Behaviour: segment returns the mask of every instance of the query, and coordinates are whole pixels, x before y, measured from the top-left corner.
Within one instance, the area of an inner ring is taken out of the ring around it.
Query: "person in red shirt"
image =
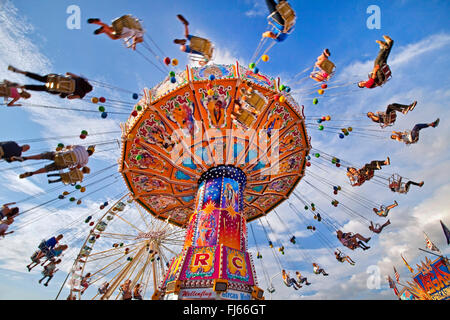
[[[394,41],[388,36],[384,35],[385,42],[379,40],[375,41],[380,45],[380,50],[376,59],[375,58],[374,67],[367,81],[362,81],[358,82],[358,88],[368,88],[372,89],[383,84],[386,79],[384,73],[380,70],[383,65],[387,64],[387,60],[393,45]]]

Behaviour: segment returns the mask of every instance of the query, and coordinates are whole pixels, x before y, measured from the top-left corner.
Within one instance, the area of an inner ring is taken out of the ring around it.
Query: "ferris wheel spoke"
[[[117,214],[115,216],[117,217],[126,223],[134,229],[142,233],[144,233],[143,231],[125,219],[121,216]]]
[[[123,255],[118,258],[115,260],[109,263],[105,266],[99,270],[98,270],[95,272],[91,274],[91,278],[92,277],[98,273],[100,273],[104,270],[116,263],[122,259],[125,258],[126,255],[122,253]],[[134,251],[133,249],[132,253]],[[123,262],[126,263],[126,262],[127,261]]]
[[[146,271],[150,261],[151,261],[151,255],[149,254],[147,254],[144,265],[141,267],[132,283],[133,288],[137,283],[141,283]]]
[[[145,296],[147,292],[148,285],[150,281],[150,278],[152,274],[153,270],[153,268],[147,268],[146,273],[144,275],[144,281],[143,296]],[[156,290],[156,288],[153,289]]]
[[[177,253],[171,249],[166,246],[162,244],[159,245],[168,251],[175,255],[177,255],[180,253]]]
[[[101,255],[105,253],[111,253],[109,252],[119,251],[123,250],[123,246],[128,247],[132,247],[140,245],[140,244],[145,243],[145,239],[144,241],[142,241],[125,245],[115,248],[105,250],[90,254],[86,260],[86,262],[90,261],[89,258],[94,257]]]
[[[97,296],[98,296],[101,294],[97,292],[97,294],[90,300],[95,300]]]
[[[150,225],[149,225],[147,220],[144,215],[140,209],[138,205],[135,204],[137,203],[134,203],[136,208],[139,213],[141,218],[145,225],[148,231],[149,230],[151,229]]]
[[[98,277],[90,282],[90,284],[93,284],[99,281],[115,271],[120,268],[124,266],[128,261],[127,262],[126,260],[121,263],[117,265],[112,269],[107,272],[102,274]],[[97,271],[96,274],[98,274],[101,272]],[[113,264],[111,264],[107,266],[111,266]]]
[[[124,236],[118,235],[112,235],[104,237],[105,238],[113,240],[121,240],[121,242],[126,241],[131,241],[136,240],[137,235],[132,236],[128,235],[122,235]]]
[[[134,234],[130,234],[116,233],[112,233],[102,232],[101,235],[104,236],[115,236],[132,237],[136,237],[136,235]]]
[[[104,295],[105,298],[108,298],[112,296],[117,288],[129,272],[132,267],[136,264],[137,260],[143,255],[146,250],[146,246],[141,246],[136,254],[131,261],[128,262],[127,266],[114,276],[110,283],[110,286],[107,291]]]

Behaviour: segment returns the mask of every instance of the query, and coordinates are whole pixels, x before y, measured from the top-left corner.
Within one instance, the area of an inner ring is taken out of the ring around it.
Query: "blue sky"
[[[350,253],[357,263],[355,267],[339,264],[318,239],[306,231],[305,224],[299,220],[286,203],[276,209],[284,224],[273,213],[268,219],[274,232],[270,237],[286,244],[286,256],[280,256],[283,266],[293,272],[299,268],[315,284],[297,293],[282,284],[279,276],[274,279],[276,299],[395,299],[384,278],[395,264],[404,280],[409,274],[400,259],[401,252],[412,265],[425,257],[416,249],[424,245],[422,230],[426,232],[444,253],[449,253],[439,223],[439,218],[449,226],[449,147],[448,102],[450,97],[448,52],[450,45],[450,3],[446,1],[356,1],[292,1],[298,17],[296,29],[286,41],[275,46],[269,53],[270,61],[259,65],[262,73],[279,77],[293,87],[293,95],[305,108],[306,116],[331,115],[333,119],[353,119],[347,124],[366,130],[371,124],[362,114],[366,112],[382,110],[391,102],[408,103],[418,99],[419,103],[413,113],[399,116],[395,128],[400,130],[411,129],[415,123],[432,121],[440,116],[442,122],[437,129],[424,129],[419,144],[408,147],[389,140],[389,129],[375,140],[353,134],[342,140],[335,134],[318,131],[313,125],[308,128],[313,147],[353,163],[361,164],[390,155],[392,165],[384,170],[389,173],[397,172],[408,178],[425,181],[424,187],[404,195],[394,195],[388,189],[370,183],[352,190],[378,203],[391,203],[395,198],[401,206],[393,210],[390,217],[392,224],[381,234],[372,238],[370,251]],[[189,61],[171,40],[183,36],[183,28],[175,14],[182,13],[190,22],[191,33],[207,37],[216,45],[216,63],[248,63],[266,27],[266,9],[263,1],[250,0],[234,1],[149,1],[117,2],[112,7],[110,1],[41,1],[38,5],[25,0],[0,2],[0,78],[24,82],[24,78],[6,71],[7,64],[38,72],[71,72],[136,92],[159,83],[165,76],[137,54],[104,36],[93,36],[95,27],[87,24],[86,19],[93,17],[109,21],[124,14],[130,13],[142,19],[147,33],[169,57],[178,59],[180,63],[176,70],[182,70]],[[14,226],[15,234],[0,241],[0,299],[54,299],[66,274],[60,271],[47,289],[39,285],[40,274],[26,272],[25,266],[40,239],[71,226],[73,233],[69,238],[73,252],[88,233],[81,220],[100,205],[126,189],[119,177],[115,184],[86,198],[82,206],[57,202],[19,218]],[[119,123],[126,120],[126,115],[112,114],[105,120],[96,114],[29,108],[5,109],[0,109],[0,140],[17,140],[48,137],[77,136],[84,129],[92,133],[119,131]],[[375,41],[387,33],[396,41],[389,60],[394,78],[381,89],[359,91],[349,86],[330,91],[320,98],[318,106],[312,104],[313,94],[305,95],[315,84],[310,80],[295,84],[294,76],[311,65],[325,47],[331,50],[331,60],[337,65],[336,82],[348,84],[365,78],[370,71],[379,48]],[[2,171],[0,202],[21,200],[50,188],[43,177],[34,177],[26,181],[17,180],[17,175],[27,168]],[[340,210],[331,207],[328,201],[302,181],[296,189],[342,224],[346,230],[369,235],[368,228]],[[93,171],[111,166],[119,156],[119,148],[114,143],[100,147],[90,165]],[[253,223],[268,273],[274,277],[279,271],[259,223]],[[76,108],[96,109],[91,103],[78,101],[65,102],[35,93],[29,102]],[[381,30],[371,30],[366,27],[367,7],[374,4],[381,8]],[[81,30],[66,29],[67,7],[74,4],[81,8]],[[314,165],[309,170],[349,189],[344,173],[329,167],[326,175]],[[62,189],[34,197],[22,203],[21,210],[33,207],[57,196]],[[31,153],[54,148],[58,142],[75,143],[81,141],[76,138],[33,143]],[[368,266],[378,266],[381,278],[380,289],[368,289]],[[92,94],[132,102],[131,95],[96,87]],[[382,222],[371,211],[343,198],[337,199],[373,221]],[[313,276],[308,258],[316,260],[331,274],[328,278]],[[294,232],[306,252],[290,244],[286,237],[285,223]],[[119,139],[120,133],[87,138],[86,143]],[[267,288],[260,263],[255,259],[261,288]],[[323,226],[317,226],[322,235],[336,244],[335,237]],[[306,180],[325,190],[312,176],[307,174]],[[250,252],[255,252],[254,240],[249,232]],[[64,268],[69,269],[71,255],[67,253]],[[0,163],[0,171],[17,165]],[[111,168],[103,177],[112,175],[118,170]],[[304,207],[296,199],[290,198],[291,203]],[[114,176],[105,180],[104,185],[114,181]]]

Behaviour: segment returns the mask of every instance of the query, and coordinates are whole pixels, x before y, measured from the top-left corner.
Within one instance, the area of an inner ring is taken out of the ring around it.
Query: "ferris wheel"
[[[120,300],[127,295],[135,297],[137,295],[143,299],[150,299],[167,271],[167,265],[171,259],[181,251],[185,231],[170,224],[166,221],[156,219],[145,213],[136,204],[131,196],[127,194],[114,203],[97,222],[91,222],[88,216],[85,221],[92,228],[84,241],[67,278],[67,286],[70,290],[67,300]],[[127,288],[123,287],[126,282]]]

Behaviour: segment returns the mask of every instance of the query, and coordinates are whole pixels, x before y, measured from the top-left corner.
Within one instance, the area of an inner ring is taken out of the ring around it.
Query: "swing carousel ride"
[[[351,134],[365,138],[373,138],[393,121],[380,121],[380,130],[365,131],[361,128],[327,125],[331,121],[343,121],[329,116],[305,116],[304,109],[293,96],[300,93],[314,104],[331,89],[342,89],[351,84],[332,83],[336,68],[325,51],[315,64],[298,74],[290,85],[305,84],[298,93],[278,78],[264,74],[259,71],[269,59],[268,52],[279,41],[273,35],[292,32],[296,19],[295,13],[287,2],[282,2],[277,11],[285,21],[284,28],[274,21],[274,13],[269,16],[269,31],[264,33],[248,67],[239,64],[214,64],[214,47],[209,40],[200,38],[191,41],[190,64],[183,70],[165,72],[170,67],[176,68],[179,60],[169,58],[147,34],[133,49],[165,75],[164,80],[150,89],[144,88],[141,94],[132,92],[133,102],[90,96],[92,104],[101,104],[98,108],[102,119],[112,115],[125,115],[129,118],[120,124],[120,155],[117,172],[107,177],[122,178],[127,190],[100,206],[100,210],[81,219],[89,230],[87,234],[72,236],[73,263],[57,297],[63,291],[69,291],[67,299],[126,299],[125,295],[154,300],[196,299],[241,300],[264,300],[264,289],[258,284],[253,256],[260,263],[268,293],[275,293],[275,288],[265,266],[254,228],[258,222],[279,270],[289,269],[284,261],[285,247],[280,238],[300,249],[300,256],[311,266],[316,260],[295,236],[295,232],[276,209],[283,203],[287,204],[291,215],[299,219],[309,233],[341,262],[354,263],[341,245],[353,251],[361,245],[336,240],[335,233],[343,228],[344,224],[299,191],[299,183],[347,214],[349,219],[366,225],[372,220],[361,212],[387,217],[388,208],[353,191],[366,180],[384,186],[402,185],[401,176],[364,170],[356,184],[350,170],[357,165],[312,147],[307,128],[337,134],[340,140]],[[87,187],[95,183],[105,183],[105,178],[90,183],[69,181],[76,189],[71,192],[65,191],[53,200],[62,201],[72,195],[69,201],[81,206],[83,195],[76,200],[75,192],[85,193]],[[331,170],[348,171],[342,176],[350,178],[350,187],[344,187],[310,169],[312,165],[323,171]],[[114,21],[113,26],[136,28],[143,33],[141,23],[128,15]],[[267,215],[279,220],[284,230],[282,237],[276,237]],[[126,90],[89,79],[95,87],[131,93]],[[344,197],[361,207],[356,209],[342,203]],[[86,180],[117,166],[113,165],[88,176]],[[83,129],[80,139],[96,135]],[[97,147],[119,142],[115,141],[97,142]],[[90,23],[100,24],[99,19],[89,19]],[[146,49],[151,55],[144,55],[139,47]],[[112,112],[106,109],[121,109],[126,112]],[[22,213],[40,209],[41,204]],[[61,142],[56,151],[62,151],[64,146]],[[69,230],[76,221],[61,230]],[[286,286],[293,285],[284,277]],[[130,46],[131,37],[124,41]],[[53,187],[47,194],[59,189]]]

